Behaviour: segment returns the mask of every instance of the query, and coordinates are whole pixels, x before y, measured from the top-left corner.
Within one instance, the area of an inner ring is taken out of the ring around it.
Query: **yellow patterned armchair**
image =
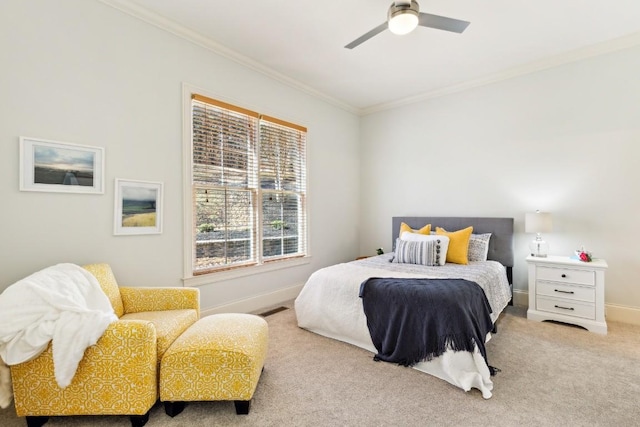
[[[108,297],[119,320],[112,323],[95,345],[87,348],[70,385],[62,390],[55,381],[51,346],[35,359],[11,367],[16,412],[18,416],[26,416],[28,427],[44,425],[50,416],[79,415],[130,415],[133,427],[142,426],[148,421],[148,412],[158,398],[158,367],[163,354],[178,336],[199,319],[199,290],[192,288],[143,288],[119,287],[108,264],[92,264],[83,267],[98,279],[102,289]]]

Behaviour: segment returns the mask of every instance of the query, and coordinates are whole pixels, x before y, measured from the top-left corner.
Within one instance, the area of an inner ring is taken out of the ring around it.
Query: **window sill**
[[[311,261],[311,256],[307,256],[286,260],[270,262],[256,266],[252,266],[230,270],[216,272],[185,278],[183,280],[183,286],[188,287],[195,287],[202,286],[218,282],[249,276],[256,275],[268,272],[309,264]]]

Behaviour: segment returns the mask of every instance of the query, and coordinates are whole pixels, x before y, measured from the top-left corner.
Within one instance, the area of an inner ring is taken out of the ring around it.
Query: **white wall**
[[[4,0],[0,6],[0,88],[0,199],[0,291],[24,276],[58,262],[88,263],[110,262],[120,285],[153,286],[180,286],[183,273],[182,114],[182,82],[203,88],[235,104],[308,126],[309,209],[312,262],[303,266],[202,286],[202,308],[206,310],[301,285],[311,272],[322,266],[353,258],[358,254],[358,236],[352,226],[358,219],[359,178],[359,121],[358,117],[130,16],[97,1],[75,0],[40,1]],[[104,195],[19,192],[19,139],[20,135],[104,147],[106,160],[106,190]],[[136,236],[112,236],[115,177],[164,182],[164,232],[160,235]]]
[[[608,261],[606,298],[608,314],[640,311],[640,254],[634,245],[640,226],[634,216],[640,207],[638,159],[640,79],[640,48],[629,49],[448,96],[360,118],[96,1],[70,0],[3,0],[0,4],[0,195],[0,290],[36,270],[58,262],[109,262],[122,285],[180,286],[183,271],[182,200],[181,86],[184,81],[242,105],[309,127],[309,176],[312,261],[309,265],[201,286],[203,310],[227,306],[258,296],[269,296],[299,285],[317,268],[391,246],[391,215],[444,215],[511,216],[516,219],[516,289],[526,293],[526,252],[531,235],[524,235],[524,213],[538,208],[553,212],[555,231],[546,236],[553,253],[566,254],[581,244]],[[99,146],[106,149],[106,193],[102,195],[18,192],[19,135]],[[164,233],[156,236],[113,236],[113,182],[116,177],[165,182]]]
[[[391,217],[401,215],[466,216],[502,216],[515,218],[516,240],[515,288],[521,292],[527,291],[525,258],[532,235],[524,234],[524,214],[538,209],[553,213],[554,231],[546,236],[552,254],[569,255],[582,244],[597,257],[606,259],[609,265],[606,277],[606,301],[608,313],[620,319],[631,314],[640,322],[640,254],[636,241],[640,233],[640,222],[636,217],[640,209],[638,157],[640,153],[640,48],[636,47],[443,97],[363,117],[361,126],[362,138],[361,252],[372,253],[378,246],[391,247]]]

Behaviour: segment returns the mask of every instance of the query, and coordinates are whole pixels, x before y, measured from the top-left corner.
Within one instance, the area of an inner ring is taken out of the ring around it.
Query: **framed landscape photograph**
[[[104,193],[104,148],[94,147],[26,137],[20,137],[20,191],[60,192],[73,193],[91,193],[100,194]]]
[[[162,231],[162,213],[163,183],[159,182],[136,181],[120,179],[115,179],[115,198],[114,235],[160,234]]]

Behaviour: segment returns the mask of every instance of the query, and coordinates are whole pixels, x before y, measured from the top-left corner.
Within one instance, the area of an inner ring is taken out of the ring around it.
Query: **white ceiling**
[[[420,0],[420,11],[470,21],[469,28],[461,34],[419,27],[408,35],[398,36],[385,31],[352,50],[344,49],[345,45],[385,21],[391,0],[256,0],[252,1],[206,0],[101,0],[205,46],[355,112],[364,113],[550,66],[604,52],[640,44],[640,0]]]

